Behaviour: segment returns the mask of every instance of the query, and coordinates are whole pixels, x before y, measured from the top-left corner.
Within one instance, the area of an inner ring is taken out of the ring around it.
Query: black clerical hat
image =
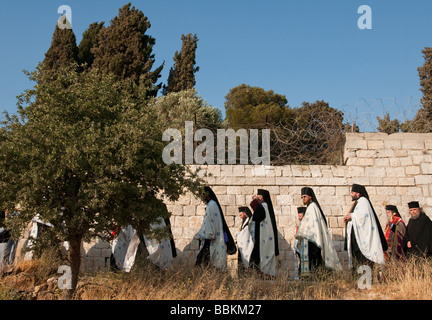
[[[239,212],[245,212],[249,218],[250,217],[252,216],[252,212],[251,211],[248,207],[240,207],[238,208]]]
[[[297,212],[299,213],[303,213],[303,215],[306,211],[306,207],[297,207]]]
[[[385,208],[387,210],[389,210],[395,213],[396,213],[397,216],[401,217],[399,212],[398,211],[397,207],[393,205],[386,205]]]
[[[301,190],[301,195],[307,195],[313,197],[314,195],[313,189],[309,187],[303,187]]]
[[[413,202],[409,202],[408,205],[409,208],[419,208],[420,206],[419,207],[419,202],[415,201],[411,201]]]
[[[357,184],[353,184],[351,190],[353,192],[359,193],[360,195],[365,197],[369,199],[369,196],[367,192],[365,187],[362,185]]]
[[[311,201],[315,203],[318,207],[325,223],[327,226],[327,221],[323,211],[312,188],[308,187],[303,187],[301,190],[301,195],[307,195],[311,197]]]
[[[385,208],[386,210],[390,210],[391,211],[396,212],[398,211],[396,206],[392,205],[386,205]]]
[[[361,193],[363,190],[363,186],[358,184],[353,184],[351,190],[352,192]]]

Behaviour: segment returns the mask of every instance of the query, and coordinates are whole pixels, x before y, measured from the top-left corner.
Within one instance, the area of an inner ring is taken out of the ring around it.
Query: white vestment
[[[38,237],[39,231],[39,224],[41,225],[45,225],[49,227],[53,227],[53,225],[45,222],[40,219],[40,215],[36,213],[36,215],[32,220],[32,224],[31,229],[29,233],[29,238],[26,245],[27,249],[31,249],[33,246],[35,241]],[[33,251],[31,250],[26,250],[26,252],[24,256],[24,260],[32,260],[33,258]],[[69,245],[65,242],[63,242],[63,247],[64,245],[67,250]]]
[[[335,270],[341,271],[342,267],[337,253],[334,246],[326,224],[316,203],[311,201],[307,208],[303,218],[300,223],[297,233],[296,238],[298,241],[297,246],[302,255],[307,255],[308,251],[300,248],[305,242],[310,241],[317,245],[321,250],[321,255],[326,267]]]
[[[121,270],[124,270],[125,257],[131,241],[135,233],[135,231],[130,225],[123,229],[122,229],[120,233],[117,238],[113,240],[111,248],[112,248],[112,252],[115,259],[116,266]]]
[[[122,270],[129,273],[135,262],[136,255],[140,241],[138,234],[130,225],[122,233],[117,241],[117,248],[115,256],[117,266]],[[163,269],[167,269],[172,265],[173,261],[172,248],[170,239],[163,239],[159,241],[155,239],[151,239],[143,235],[146,247],[149,254],[147,259],[157,266]],[[164,220],[160,218],[159,222],[151,225],[151,229],[155,230],[159,228],[163,228],[167,225]]]
[[[372,208],[368,200],[364,197],[360,197],[358,200],[354,210],[351,214],[351,219],[347,224],[347,246],[349,267],[352,268],[351,239],[352,230],[354,230],[354,234],[358,245],[362,254],[368,259],[379,264],[385,264],[384,255],[379,233],[378,228],[380,227],[376,222]]]
[[[243,263],[246,268],[250,267],[249,266],[249,261],[254,245],[254,239],[255,223],[250,216],[243,223],[241,231],[237,235],[237,243],[239,252]]]
[[[197,234],[200,239],[206,239],[215,240],[210,242],[210,263],[217,268],[223,270],[227,270],[227,248],[224,235],[222,219],[221,213],[217,204],[214,200],[210,200],[207,204],[206,211],[203,222],[200,229]],[[201,250],[204,244],[204,240],[200,249]]]
[[[260,222],[260,259],[260,270],[264,273],[272,276],[276,276],[276,267],[275,244],[274,233],[268,208],[267,203],[263,202],[262,205],[265,211],[265,219]]]

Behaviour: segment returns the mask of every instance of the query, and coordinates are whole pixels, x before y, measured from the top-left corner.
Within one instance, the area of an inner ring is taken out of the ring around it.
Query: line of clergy
[[[277,225],[270,194],[267,190],[259,189],[250,202],[251,209],[245,206],[238,208],[242,223],[235,240],[228,227],[220,204],[216,195],[210,187],[205,186],[202,199],[206,204],[206,210],[202,224],[196,236],[199,241],[199,248],[196,258],[195,266],[211,266],[222,271],[227,271],[227,256],[238,254],[239,274],[250,269],[266,278],[273,278],[277,276],[279,250]],[[422,209],[417,201],[408,202],[410,217],[408,224],[404,222],[395,205],[389,205],[385,207],[388,218],[387,224],[383,230],[365,187],[354,183],[351,188],[352,207],[344,218],[346,229],[344,248],[348,254],[348,267],[354,269],[363,265],[373,266],[374,264],[383,265],[390,259],[406,260],[409,256],[422,257],[432,257],[432,222]],[[299,222],[296,226],[294,248],[297,260],[294,266],[295,279],[322,270],[342,271],[342,266],[328,230],[327,221],[323,211],[312,188],[306,186],[300,190],[303,206],[297,208]],[[133,266],[139,242],[144,243],[149,254],[147,258],[160,268],[169,268],[176,256],[176,251],[173,237],[161,241],[151,240],[133,230],[123,230],[124,235],[112,246],[114,259],[116,268],[127,271]],[[167,219],[154,228],[169,226]]]

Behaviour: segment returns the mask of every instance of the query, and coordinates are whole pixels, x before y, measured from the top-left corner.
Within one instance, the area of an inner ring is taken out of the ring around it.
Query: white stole
[[[348,263],[350,268],[352,268],[351,239],[352,230],[354,230],[354,234],[358,245],[363,255],[368,259],[375,263],[381,264],[385,264],[384,254],[378,229],[379,227],[376,222],[372,208],[368,200],[361,196],[358,200],[354,210],[351,214],[351,219],[347,224]]]

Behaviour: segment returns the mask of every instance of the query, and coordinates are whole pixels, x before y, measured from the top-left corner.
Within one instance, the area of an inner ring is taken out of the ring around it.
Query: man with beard
[[[344,220],[347,225],[347,231],[346,236],[349,267],[357,269],[360,265],[368,265],[372,267],[374,263],[385,265],[384,252],[388,248],[386,240],[377,216],[371,203],[365,187],[354,183],[351,190],[351,197],[354,202],[353,210],[344,217]]]
[[[405,255],[403,250],[404,244],[404,239],[406,232],[406,226],[403,220],[398,211],[397,207],[393,205],[386,205],[385,207],[388,218],[385,230],[385,235],[388,245],[388,249],[385,253],[386,260],[393,258],[399,260],[405,260]]]
[[[298,241],[297,246],[300,252],[300,275],[307,275],[312,271],[316,271],[320,266],[324,266],[332,270],[336,270],[341,271],[342,269],[338,256],[328,231],[326,219],[313,190],[313,189],[306,187],[301,189],[301,194],[303,203],[306,207],[306,211],[297,231],[296,238]]]
[[[421,257],[432,257],[432,223],[430,219],[419,206],[419,202],[413,201],[408,204],[411,217],[408,223],[404,241],[404,248],[408,256]]]

